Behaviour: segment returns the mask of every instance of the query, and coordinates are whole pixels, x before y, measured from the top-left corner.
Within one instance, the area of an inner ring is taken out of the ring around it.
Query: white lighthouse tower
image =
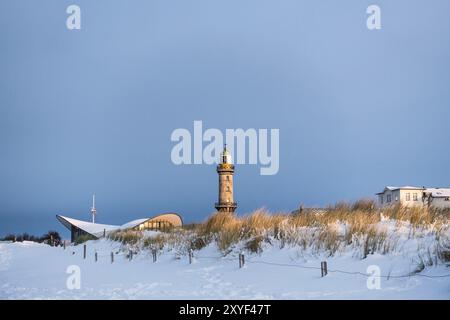
[[[90,211],[92,216],[92,223],[95,223],[95,217],[97,213],[95,206],[95,194],[93,194],[92,202],[92,206]]]

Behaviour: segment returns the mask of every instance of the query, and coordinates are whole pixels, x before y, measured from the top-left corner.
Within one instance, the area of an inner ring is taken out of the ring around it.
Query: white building
[[[426,188],[423,194],[424,198],[424,203],[437,208],[450,208],[450,189],[448,188]]]
[[[71,242],[75,242],[80,236],[85,236],[96,239],[106,236],[112,232],[119,230],[130,230],[128,229],[144,231],[145,230],[163,230],[174,227],[181,227],[183,224],[182,218],[178,214],[170,212],[158,215],[151,218],[146,218],[134,220],[120,226],[100,224],[97,223],[79,220],[59,215],[55,216],[65,227],[71,231]]]
[[[450,188],[431,188],[408,186],[398,187],[386,186],[382,192],[377,193],[378,197],[378,202],[381,207],[384,207],[397,204],[399,203],[406,207],[417,206],[432,206],[438,208],[450,208]]]

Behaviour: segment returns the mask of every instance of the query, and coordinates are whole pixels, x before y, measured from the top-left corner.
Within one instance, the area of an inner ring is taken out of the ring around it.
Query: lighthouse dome
[[[231,159],[231,155],[229,151],[227,149],[225,144],[224,149],[221,154],[221,163],[224,164],[230,164],[232,163]]]

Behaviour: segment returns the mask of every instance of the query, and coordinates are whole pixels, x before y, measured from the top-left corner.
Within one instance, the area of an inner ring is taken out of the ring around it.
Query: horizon
[[[444,171],[450,161],[450,128],[447,120],[450,116],[450,63],[450,42],[446,41],[450,23],[446,15],[450,6],[448,1],[438,0],[434,4],[379,0],[378,4],[383,7],[382,30],[367,30],[365,11],[371,1],[350,1],[348,5],[328,1],[320,2],[287,0],[281,4],[266,0],[260,1],[213,3],[203,0],[193,2],[137,1],[132,5],[118,1],[80,1],[76,2],[82,9],[82,30],[68,30],[65,25],[68,2],[4,1],[0,3],[0,32],[4,48],[0,52],[1,81],[0,90],[0,237],[26,232],[37,235],[56,229],[64,238],[69,232],[55,219],[58,214],[89,221],[92,193],[96,195],[97,222],[115,225],[165,212],[178,212],[186,223],[203,221],[212,213],[217,199],[218,179],[215,164],[174,164],[170,154],[176,143],[170,139],[174,130],[186,128],[194,135],[194,121],[201,120],[204,127],[224,132],[229,129],[279,129],[279,170],[274,175],[260,175],[261,164],[237,164],[234,179],[235,199],[239,216],[263,207],[272,212],[289,212],[300,207],[322,207],[342,201],[372,198],[387,185],[409,185],[450,188],[450,175]]]

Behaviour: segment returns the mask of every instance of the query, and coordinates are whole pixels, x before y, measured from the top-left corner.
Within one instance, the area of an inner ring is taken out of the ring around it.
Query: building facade
[[[424,205],[431,206],[437,208],[443,209],[446,208],[450,208],[450,189],[448,188],[426,188],[423,193],[423,197]]]
[[[405,207],[422,206],[432,206],[438,208],[450,208],[450,189],[444,188],[431,188],[408,186],[398,187],[386,186],[383,191],[376,194],[378,197],[378,203],[380,207],[385,207],[393,205],[400,204]]]
[[[227,212],[234,213],[237,207],[237,203],[234,202],[233,191],[233,186],[234,166],[231,160],[231,156],[225,145],[224,149],[220,157],[220,162],[217,167],[217,172],[219,176],[219,191],[218,202],[215,203],[215,207],[217,211],[222,212]]]

